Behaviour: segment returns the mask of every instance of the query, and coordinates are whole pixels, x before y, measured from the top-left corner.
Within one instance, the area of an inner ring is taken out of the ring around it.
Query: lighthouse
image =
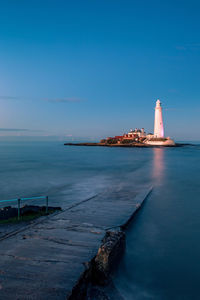
[[[162,114],[162,109],[160,100],[158,99],[156,102],[155,112],[154,129],[154,137],[157,138],[164,138],[164,130]]]
[[[161,101],[158,99],[156,102],[155,112],[154,129],[154,135],[147,135],[147,139],[144,142],[145,144],[153,146],[174,146],[176,145],[174,141],[169,137],[164,137],[164,129],[162,113]]]

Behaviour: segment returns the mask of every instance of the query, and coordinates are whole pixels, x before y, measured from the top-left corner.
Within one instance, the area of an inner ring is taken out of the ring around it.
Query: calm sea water
[[[114,186],[129,179],[134,185],[134,177],[130,176],[134,172],[140,169],[148,163],[151,159],[152,154],[147,152],[139,151],[134,153],[129,149],[125,152],[121,149],[116,149],[96,147],[68,147],[58,142],[0,142],[0,200],[22,197],[27,197],[44,195],[48,195],[51,203],[60,205],[64,207],[70,204],[93,196],[111,186]]]
[[[43,195],[49,195],[50,203],[66,207],[72,203],[88,198],[110,187],[114,187],[125,182],[135,186],[139,184],[153,182],[154,190],[128,230],[127,235],[127,247],[126,252],[114,276],[114,280],[124,299],[200,299],[200,183],[200,146],[189,146],[181,148],[158,148],[154,149],[87,147],[67,147],[58,142],[0,142],[0,200],[5,199]]]
[[[147,200],[143,208],[139,213],[127,232],[127,247],[126,252],[114,277],[114,280],[124,298],[128,300],[133,299],[139,300],[146,299],[181,300],[200,299],[200,146],[190,147],[168,149],[152,149],[153,155],[151,173],[154,183],[154,189],[151,195]]]

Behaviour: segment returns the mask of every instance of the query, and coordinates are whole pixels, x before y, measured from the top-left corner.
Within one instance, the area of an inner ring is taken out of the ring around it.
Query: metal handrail
[[[11,202],[19,200],[17,199],[12,199],[8,200],[0,200],[0,202]]]
[[[43,199],[47,197],[48,196],[41,196],[37,197],[33,197],[25,198],[21,198],[21,200],[25,200],[38,199]]]
[[[5,200],[0,200],[0,203],[5,202],[12,202],[16,201],[18,206],[18,221],[20,218],[20,210],[21,206],[20,208],[21,201],[31,200],[42,199],[46,199],[46,213],[48,213],[48,196],[40,196],[36,197],[22,198],[15,199]]]

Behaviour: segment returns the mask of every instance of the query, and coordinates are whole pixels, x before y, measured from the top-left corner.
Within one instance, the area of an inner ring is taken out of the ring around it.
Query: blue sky
[[[162,101],[166,134],[180,140],[200,140],[199,120],[200,110],[200,1],[168,0],[164,1],[146,0],[104,0],[64,1],[58,0],[38,1],[14,0],[0,1],[0,135],[33,136],[55,136],[78,139],[96,139],[106,136],[121,134],[133,127],[144,127],[149,132],[153,132],[154,105],[157,98]]]

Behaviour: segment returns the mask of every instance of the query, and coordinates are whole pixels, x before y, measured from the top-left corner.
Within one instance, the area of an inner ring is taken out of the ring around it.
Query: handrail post
[[[20,197],[17,201],[18,201],[18,222],[20,219],[20,199],[21,201]]]
[[[46,196],[46,213],[48,213],[48,196]]]

